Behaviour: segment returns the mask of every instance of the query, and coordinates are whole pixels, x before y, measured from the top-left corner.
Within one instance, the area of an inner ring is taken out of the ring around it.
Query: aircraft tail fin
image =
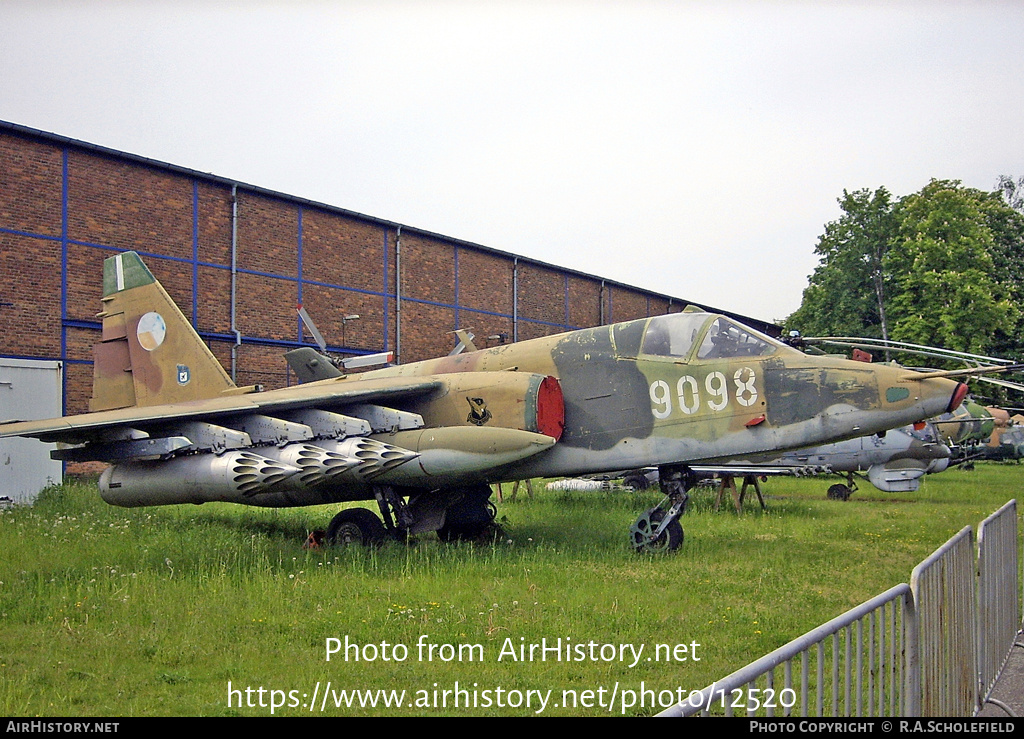
[[[236,387],[221,365],[143,262],[136,252],[124,252],[108,258],[104,262],[103,294],[102,333],[100,341],[94,345],[94,380],[90,411],[97,411],[136,406],[148,406],[210,398]]]

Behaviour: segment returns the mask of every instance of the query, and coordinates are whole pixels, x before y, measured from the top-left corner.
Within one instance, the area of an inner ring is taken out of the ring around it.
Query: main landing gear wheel
[[[363,508],[351,508],[339,512],[332,520],[327,531],[327,542],[333,546],[346,546],[360,544],[367,546],[380,544],[385,538],[387,533],[381,520],[372,512]]]
[[[655,507],[641,514],[630,528],[630,536],[632,545],[637,552],[659,552],[673,551],[679,548],[683,542],[684,534],[681,524],[676,520],[671,521],[656,538],[655,533],[667,514],[662,508]]]
[[[829,487],[827,493],[827,498],[833,500],[848,501],[853,491],[846,485],[841,483],[837,483]]]
[[[492,490],[486,484],[465,488],[462,499],[446,508],[445,523],[437,532],[439,539],[446,542],[461,541],[490,542],[502,534],[501,528],[495,521],[497,509],[489,499]]]
[[[640,472],[632,472],[623,477],[623,485],[636,491],[642,491],[652,486],[648,480],[645,475]]]

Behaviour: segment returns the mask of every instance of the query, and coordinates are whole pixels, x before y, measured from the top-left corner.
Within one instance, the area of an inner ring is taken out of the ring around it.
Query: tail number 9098
[[[695,414],[705,401],[710,411],[719,412],[725,410],[732,399],[742,407],[750,407],[758,400],[758,394],[755,384],[755,372],[749,367],[742,367],[734,372],[731,383],[722,372],[715,371],[708,374],[701,384],[694,376],[684,375],[677,380],[674,395],[668,383],[663,380],[657,380],[650,385],[649,392],[652,404],[652,412],[656,419],[667,419],[672,413],[674,404],[673,396],[681,412],[687,415]]]

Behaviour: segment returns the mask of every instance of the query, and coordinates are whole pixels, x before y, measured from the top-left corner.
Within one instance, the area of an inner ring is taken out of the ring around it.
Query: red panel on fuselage
[[[561,436],[565,426],[564,409],[564,400],[561,385],[555,377],[547,376],[541,383],[537,393],[537,432],[554,438],[558,440]]]

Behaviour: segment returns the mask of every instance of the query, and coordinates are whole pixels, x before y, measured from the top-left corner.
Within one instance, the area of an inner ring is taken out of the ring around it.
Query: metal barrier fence
[[[687,716],[722,711],[728,716],[735,715],[735,709],[742,708],[745,715],[861,716],[900,715],[914,707],[907,705],[906,673],[903,667],[903,654],[914,647],[907,641],[908,609],[913,609],[909,585],[901,584],[794,640],[701,691],[695,691],[683,702],[660,714],[664,716]],[[798,685],[793,679],[795,668],[799,675]],[[781,683],[777,671],[781,666],[783,673]]]
[[[1008,656],[1006,645],[1012,644],[1021,625],[1018,596],[1020,571],[1017,544],[1018,530],[1016,502],[1012,500],[982,522],[978,530],[978,652],[979,694],[982,703],[990,694]]]
[[[911,587],[919,618],[921,697],[921,716],[971,716],[977,704],[976,655],[974,618],[975,608],[975,555],[972,527],[965,527],[914,569],[911,576]]]
[[[969,716],[975,714],[990,692],[1010,650],[1021,620],[1018,584],[1016,503],[1012,500],[979,525],[977,572],[971,527],[964,528],[913,570],[910,585],[900,584],[705,688],[658,715],[662,716],[723,715],[878,716]]]

